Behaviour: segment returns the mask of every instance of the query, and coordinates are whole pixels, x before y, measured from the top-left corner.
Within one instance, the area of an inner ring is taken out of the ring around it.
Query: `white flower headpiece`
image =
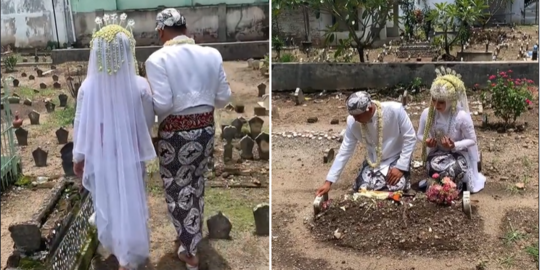
[[[125,28],[131,32],[132,32],[133,28],[135,24],[134,20],[130,19],[129,21],[127,18],[127,14],[123,13],[119,16],[119,19],[117,14],[113,13],[114,14],[106,14],[102,17],[104,18],[98,17],[96,17],[95,22],[96,26],[94,29],[94,33],[98,31],[104,27],[110,25],[118,25]]]

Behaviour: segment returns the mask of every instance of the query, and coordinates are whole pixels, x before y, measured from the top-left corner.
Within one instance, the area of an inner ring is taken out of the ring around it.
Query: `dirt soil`
[[[256,182],[261,188],[207,188],[206,215],[210,216],[220,210],[230,218],[233,224],[232,241],[217,241],[205,239],[200,249],[202,269],[269,269],[269,237],[255,237],[252,209],[258,204],[269,202],[268,182],[269,168],[269,161],[248,161],[238,165],[242,167],[241,174],[230,174],[211,176],[212,180],[224,182]],[[63,125],[70,133],[71,141],[72,126],[65,123],[67,113],[57,106],[55,112],[47,114],[43,102],[44,98],[50,98],[58,105],[58,95],[62,93],[69,94],[64,75],[68,66],[72,69],[81,63],[69,63],[46,75],[38,78],[33,67],[18,67],[16,72],[9,74],[20,80],[19,87],[9,89],[20,96],[22,100],[29,98],[33,101],[33,105],[14,104],[10,106],[13,113],[17,112],[24,121],[22,126],[29,131],[28,146],[16,146],[22,160],[23,175],[32,177],[45,176],[51,179],[58,178],[63,174],[61,165],[60,150],[63,146],[57,143],[55,131]],[[152,175],[148,182],[149,205],[151,216],[151,258],[146,268],[151,269],[182,269],[183,265],[176,258],[174,248],[175,231],[168,215],[161,183],[155,163],[148,168]],[[225,62],[224,66],[233,94],[232,103],[239,102],[245,105],[245,112],[241,114],[229,111],[223,111],[221,117],[223,121],[231,121],[235,118],[241,116],[247,119],[253,116],[253,108],[261,99],[257,97],[257,85],[261,83],[269,84],[268,78],[261,75],[259,71],[249,68],[247,62]],[[10,223],[28,218],[41,206],[39,202],[48,190],[41,189],[37,192],[22,190],[25,200],[21,201],[11,199],[13,191],[5,193],[2,199],[2,269],[11,251],[11,239],[7,230]],[[47,167],[36,167],[31,152],[39,146],[49,152]],[[45,89],[34,92],[42,82],[49,86],[53,85],[52,74],[58,74],[62,89]],[[29,125],[28,113],[34,109],[41,114],[40,119],[41,125]],[[216,140],[216,167],[223,168],[221,160],[222,143]],[[263,130],[268,132],[269,120],[268,116],[262,116],[264,123]],[[22,72],[35,76],[36,80],[29,80],[20,76]],[[51,66],[38,66],[44,71],[48,71]],[[33,207],[25,207],[29,201]],[[112,258],[112,269],[116,269]],[[5,208],[4,200],[9,203]],[[70,95],[68,102],[73,102]],[[110,268],[98,268],[104,270]]]
[[[524,131],[497,132],[497,128],[481,128],[482,116],[477,113],[473,114],[480,150],[482,154],[482,172],[488,179],[484,190],[471,196],[478,209],[472,221],[462,220],[458,209],[437,209],[418,202],[412,203],[414,209],[407,209],[407,229],[403,230],[403,211],[395,206],[385,207],[374,212],[367,211],[358,206],[344,211],[337,207],[342,196],[350,192],[354,180],[363,159],[364,147],[360,144],[342,174],[339,182],[333,185],[330,198],[336,200],[330,214],[315,222],[321,226],[312,226],[314,192],[325,180],[331,163],[323,164],[323,150],[331,148],[337,151],[340,145],[336,138],[342,130],[346,118],[345,99],[350,93],[333,93],[306,95],[307,99],[303,105],[296,106],[290,94],[274,94],[272,106],[277,108],[280,117],[273,117],[272,136],[272,269],[327,269],[412,270],[448,269],[461,270],[484,269],[538,269],[532,254],[539,240],[532,236],[538,225],[538,149],[538,97],[534,101],[534,106],[518,119],[519,124],[528,123]],[[504,217],[517,209],[524,209],[524,215],[529,215],[530,225],[513,225],[515,229],[528,227],[533,232],[525,244],[516,241],[514,249],[504,247],[503,239],[507,232],[502,222]],[[415,96],[407,108],[414,126],[418,128],[419,115],[426,106],[427,96]],[[413,170],[411,178],[413,187],[425,176],[425,171],[419,168]],[[421,147],[418,143],[413,156],[414,161],[420,161]],[[332,239],[337,227],[344,234],[342,239]],[[497,120],[489,109],[484,109],[489,115],[489,122],[494,124]],[[479,99],[477,94],[471,94],[468,102],[476,104]],[[436,240],[437,231],[443,239],[450,238],[454,241]],[[317,117],[316,123],[307,123],[308,117]],[[429,233],[424,233],[430,226],[434,237],[429,239]],[[383,95],[378,95],[378,100],[390,100]],[[331,124],[331,120],[338,120],[340,124]],[[435,225],[450,221],[451,225]],[[473,105],[470,110],[477,111],[477,106]],[[413,210],[425,208],[420,212]]]
[[[506,35],[506,43],[510,45],[508,48],[502,48],[497,58],[501,61],[509,61],[522,60],[521,56],[518,60],[518,54],[520,50],[520,45],[522,45],[524,50],[528,47],[528,51],[532,51],[532,46],[538,42],[539,37],[538,30],[538,26],[517,26],[513,29],[509,27],[501,27],[498,29],[495,27],[488,27],[485,31],[490,31],[493,33],[499,33],[499,31]],[[309,56],[299,50],[282,50],[282,58],[290,59],[288,56],[283,57],[284,54],[291,54],[294,56],[291,62],[296,62],[302,60],[302,62],[313,62],[317,61],[319,52],[312,52]],[[399,46],[397,40],[392,43],[386,43],[389,54],[385,56],[383,62],[391,63],[392,62],[416,62],[414,55],[411,59],[403,58],[398,58],[395,52]],[[473,39],[470,44],[470,47],[465,50],[465,52],[485,52],[485,42]],[[366,61],[373,62],[383,52],[384,48],[371,48],[365,51],[367,55]],[[454,46],[451,51],[451,55],[456,56],[462,49],[458,46]],[[359,56],[355,52],[351,62],[359,62]],[[492,42],[489,48],[489,52],[494,52],[496,44]],[[328,53],[329,59],[334,59],[334,54],[335,50],[332,50]],[[431,58],[422,58],[422,62],[431,62]],[[497,35],[492,34],[492,39],[496,40]],[[274,51],[273,56],[278,55]],[[273,61],[281,61],[277,59]]]

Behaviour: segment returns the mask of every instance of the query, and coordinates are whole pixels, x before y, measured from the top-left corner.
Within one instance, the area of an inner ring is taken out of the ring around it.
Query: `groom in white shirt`
[[[410,164],[412,155],[416,142],[415,131],[409,117],[401,103],[391,101],[381,102],[373,100],[367,92],[360,91],[352,94],[347,100],[347,107],[349,114],[345,134],[340,149],[323,185],[317,191],[317,197],[329,192],[331,185],[337,181],[350,158],[354,152],[359,141],[364,143],[366,150],[365,159],[353,186],[354,192],[360,189],[377,190],[385,190],[394,191],[410,189]]]

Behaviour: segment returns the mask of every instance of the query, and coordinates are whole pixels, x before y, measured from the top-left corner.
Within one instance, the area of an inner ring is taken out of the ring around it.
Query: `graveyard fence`
[[[12,124],[13,116],[10,108],[9,99],[10,94],[9,87],[11,81],[11,77],[6,79],[2,79],[2,83],[4,87],[4,92],[1,98],[2,113],[1,118],[1,160],[1,191],[5,190],[8,186],[17,180],[20,172],[20,159],[15,149],[14,134],[14,129]]]

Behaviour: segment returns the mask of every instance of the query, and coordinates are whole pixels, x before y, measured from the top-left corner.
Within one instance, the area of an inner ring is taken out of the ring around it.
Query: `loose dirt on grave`
[[[516,26],[513,31],[509,26],[505,26],[498,29],[495,27],[488,27],[483,31],[490,31],[495,33],[499,33],[499,31],[506,34],[507,39],[507,43],[512,45],[507,48],[501,49],[497,60],[506,61],[511,61],[522,60],[522,58],[517,59],[521,44],[526,49],[528,41],[528,51],[531,51],[534,44],[538,42],[539,35],[538,32],[538,26]],[[283,50],[281,53],[282,59],[287,59],[287,61],[293,62],[302,60],[302,62],[313,62],[317,57],[318,52],[311,53],[309,58],[306,54],[299,50]],[[389,54],[384,57],[384,62],[390,63],[393,62],[417,62],[416,58],[409,59],[405,58],[398,58],[394,52],[398,49],[399,45],[394,45],[398,42],[393,42]],[[465,52],[485,52],[485,42],[472,40],[470,47],[465,50]],[[371,62],[377,59],[378,55],[382,53],[384,49],[381,47],[366,50],[367,58]],[[454,46],[451,51],[451,55],[456,56],[461,50],[459,46]],[[496,44],[492,42],[489,48],[489,52],[494,52]],[[355,53],[351,62],[359,62],[359,56]],[[328,55],[330,59],[334,59],[334,49]],[[422,58],[422,62],[431,62],[431,58]],[[293,60],[288,56],[282,56],[288,54],[294,55]],[[274,50],[271,55],[276,56],[277,54]],[[497,35],[493,35],[493,39],[496,39]],[[274,59],[274,61],[280,61],[282,60]],[[526,40],[522,40],[525,35]],[[390,46],[390,43],[385,44]]]
[[[455,232],[461,237],[461,242],[454,239],[456,250],[448,251],[436,251],[429,247],[423,248],[418,242],[410,250],[400,251],[399,240],[418,241],[423,238],[422,226],[412,224],[423,219],[407,216],[407,223],[411,231],[403,232],[402,223],[391,229],[386,229],[384,224],[378,228],[370,221],[370,217],[375,218],[375,213],[352,207],[344,212],[338,207],[341,196],[349,193],[364,156],[364,147],[360,144],[343,172],[339,182],[333,185],[330,195],[335,207],[331,215],[321,217],[320,224],[313,228],[313,203],[315,191],[324,181],[332,163],[323,164],[323,150],[330,148],[339,149],[339,141],[325,139],[326,135],[338,135],[345,126],[346,117],[345,100],[350,92],[306,95],[307,99],[303,105],[296,106],[290,94],[273,94],[272,106],[278,108],[279,118],[273,118],[272,134],[272,259],[273,269],[331,269],[408,270],[451,269],[455,270],[492,269],[537,269],[532,254],[538,240],[530,236],[528,244],[515,245],[513,251],[504,248],[502,221],[506,214],[517,209],[538,209],[538,96],[533,100],[534,106],[518,119],[519,125],[527,124],[525,130],[520,132],[513,130],[500,133],[495,125],[481,129],[482,116],[473,114],[480,149],[483,157],[483,172],[488,179],[485,189],[471,198],[477,208],[471,222],[479,221],[473,226],[465,220],[455,221],[460,211],[452,215],[442,215],[446,209],[426,213],[424,231],[440,232],[442,226],[433,225],[443,219],[451,220],[452,225],[446,225],[447,234]],[[414,96],[408,107],[413,126],[417,128],[420,115],[428,99],[425,95]],[[413,188],[426,175],[421,167],[412,171]],[[389,225],[403,217],[403,213],[394,209],[398,215],[384,214]],[[343,239],[332,239],[335,230],[342,226]],[[382,90],[379,95],[373,94],[374,98],[381,100],[392,100]],[[421,147],[418,143],[412,160],[420,161]],[[479,99],[477,93],[470,92],[469,103],[476,103]],[[537,216],[529,214],[531,222],[535,222],[530,229],[538,228]],[[490,115],[489,122],[493,124],[497,120],[487,108],[483,110]],[[318,117],[317,123],[307,123],[307,117]],[[360,235],[353,240],[352,232]],[[339,124],[330,124],[331,120],[337,120]],[[473,231],[462,230],[463,225]],[[447,247],[453,243],[448,241]],[[431,240],[424,240],[426,244]]]
[[[269,166],[267,161],[254,160],[237,164],[240,173],[218,173],[210,176],[209,185],[206,192],[205,213],[207,217],[221,210],[233,222],[232,241],[223,240],[217,241],[204,239],[200,249],[203,269],[268,269],[269,261],[269,237],[254,237],[254,225],[252,209],[258,204],[269,202],[268,182]],[[70,115],[73,102],[65,81],[65,73],[68,67],[72,70],[85,63],[68,63],[60,66],[50,74],[38,78],[33,67],[16,67],[18,71],[8,74],[20,80],[20,87],[10,87],[10,92],[18,94],[22,99],[29,98],[33,101],[33,105],[14,104],[10,106],[13,113],[17,112],[24,121],[22,126],[29,131],[28,146],[16,147],[22,159],[23,174],[31,179],[40,176],[47,176],[51,181],[63,175],[59,150],[63,147],[57,143],[55,131],[63,125],[70,133],[70,141],[72,130]],[[151,258],[145,269],[167,270],[172,269],[183,269],[183,265],[176,259],[173,242],[176,234],[167,212],[161,180],[155,163],[149,164],[148,172],[152,172],[147,184],[151,221]],[[225,62],[224,67],[233,93],[232,104],[241,103],[245,105],[245,112],[241,114],[224,110],[221,114],[222,121],[230,121],[241,116],[249,120],[253,115],[253,109],[260,100],[257,96],[257,85],[261,83],[268,84],[268,78],[261,75],[260,71],[249,68],[247,62]],[[30,217],[40,206],[40,202],[47,193],[48,189],[13,191],[18,189],[13,189],[2,196],[2,269],[12,249],[11,238],[7,229],[12,222],[24,220]],[[58,106],[58,96],[62,92],[69,96],[67,111],[57,106],[54,113],[46,113],[43,100],[50,97]],[[49,152],[48,166],[39,168],[35,166],[31,153],[38,146]],[[52,87],[52,74],[58,74],[62,89],[43,89],[36,93],[33,89],[38,89],[42,82]],[[34,109],[41,114],[40,125],[31,126],[27,115]],[[223,148],[222,143],[216,140],[216,168],[224,168],[221,160]],[[253,188],[235,188],[227,189],[223,186],[247,182]],[[103,265],[98,270],[116,269],[114,258],[108,261],[110,265]],[[37,76],[33,82],[19,75],[23,72]],[[268,131],[269,120],[267,116],[261,116],[264,121],[263,131]],[[17,193],[25,194],[12,202],[11,197]],[[48,71],[50,66],[37,66],[43,70]],[[238,150],[234,150],[234,159],[238,159]],[[4,201],[8,202],[9,206],[4,207]]]

